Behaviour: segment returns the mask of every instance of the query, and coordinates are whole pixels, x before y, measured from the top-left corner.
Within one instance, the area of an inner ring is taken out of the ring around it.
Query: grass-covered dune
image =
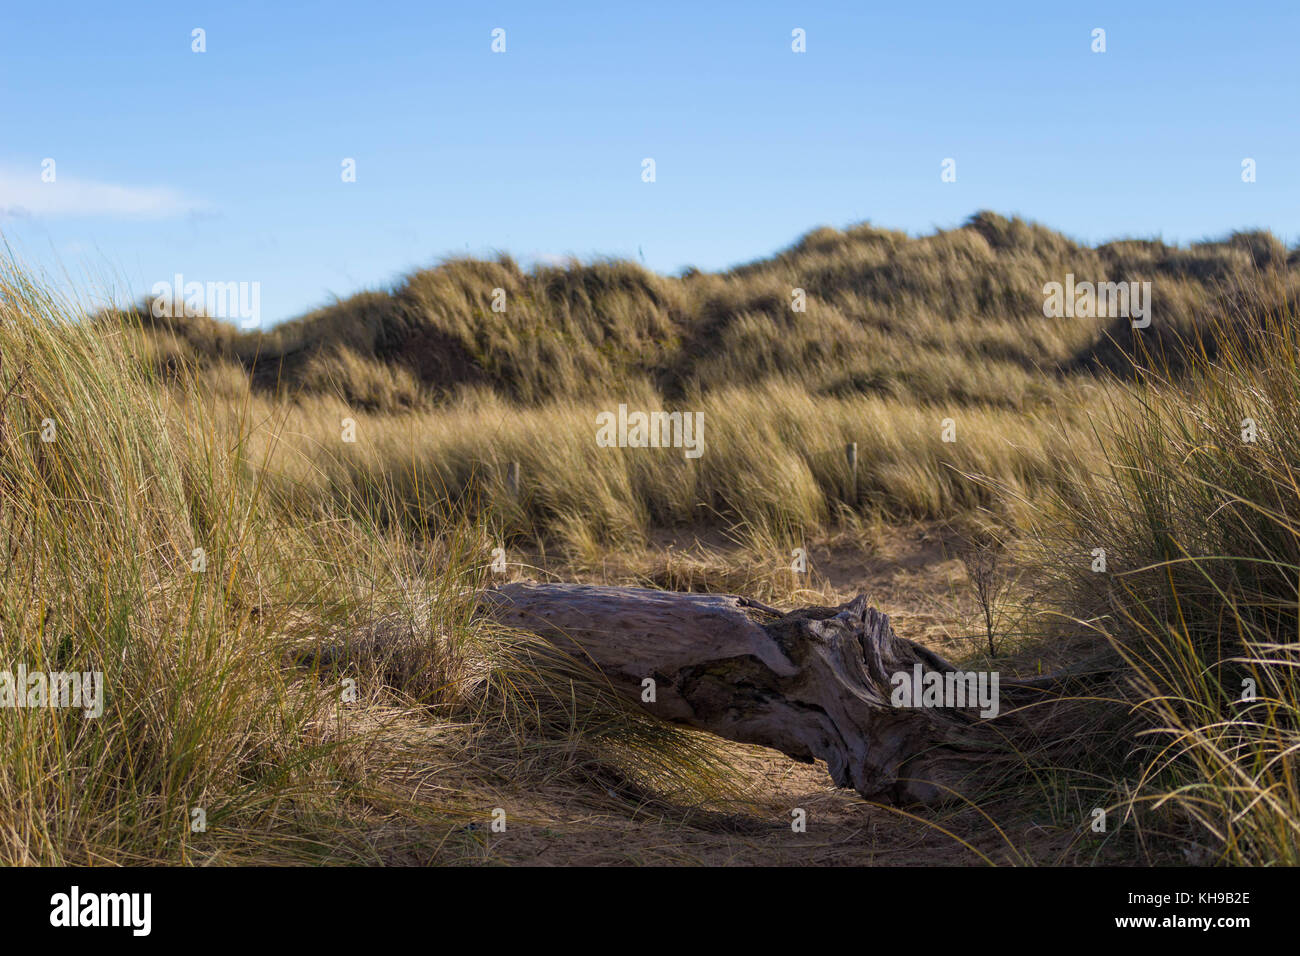
[[[362,293],[260,334],[202,317],[155,318],[150,307],[100,320],[141,326],[135,352],[154,369],[198,368],[206,390],[233,398],[251,387],[256,415],[285,410],[285,440],[300,451],[286,478],[302,497],[313,486],[326,498],[380,481],[396,484],[400,518],[420,520],[416,489],[431,490],[493,520],[510,538],[535,538],[593,558],[602,546],[641,541],[652,528],[713,525],[785,540],[838,524],[847,511],[896,519],[944,520],[979,507],[1000,512],[1050,486],[1063,445],[1082,451],[1095,445],[1087,417],[1099,409],[1107,370],[1131,376],[1136,348],[1176,370],[1198,329],[1247,313],[1284,310],[1294,301],[1300,259],[1269,234],[1245,233],[1181,248],[1156,241],[1122,241],[1089,248],[1039,225],[980,212],[960,228],[917,238],[868,226],[814,230],[785,252],[726,272],[658,276],[628,262],[608,261],[522,271],[512,260],[453,260],[411,275],[392,290]],[[596,416],[620,406],[702,412],[709,453],[698,461],[590,445]],[[1152,325],[1138,333],[1126,317],[1044,317],[1044,285],[1069,277],[1082,281],[1150,282]],[[848,473],[844,448],[853,441],[862,449],[856,482]],[[504,494],[511,461],[520,464],[522,495]],[[357,422],[354,445],[338,442],[343,419]],[[1017,489],[1016,496],[989,488],[988,475]]]
[[[787,381],[815,396],[873,395],[916,403],[978,403],[1016,409],[1043,398],[1043,380],[1062,370],[1111,365],[1132,346],[1131,331],[1103,316],[1045,320],[1043,286],[1072,274],[1080,282],[1150,282],[1155,336],[1171,337],[1239,305],[1243,299],[1294,297],[1300,257],[1268,233],[1242,233],[1185,247],[1131,240],[1086,247],[1040,225],[983,212],[961,227],[917,238],[867,225],[814,231],[773,257],[717,274],[689,270],[679,277],[659,276],[631,262],[614,260],[522,269],[507,255],[491,261],[457,258],[408,276],[392,289],[361,293],[259,334],[209,320],[154,318],[147,307],[139,309],[160,361],[234,362],[250,373],[257,388],[296,394],[332,394],[369,412],[425,408],[467,392],[489,392],[509,402],[535,405],[558,399],[598,399],[643,385],[675,401],[724,389]]]

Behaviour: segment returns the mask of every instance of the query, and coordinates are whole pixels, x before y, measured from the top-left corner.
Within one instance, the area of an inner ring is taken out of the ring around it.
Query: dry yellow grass
[[[867,227],[814,231],[781,256],[722,274],[667,279],[616,261],[524,272],[511,262],[454,261],[255,337],[205,319],[136,322],[117,313],[88,319],[7,263],[0,278],[0,527],[5,537],[0,640],[7,659],[38,667],[103,671],[108,692],[104,716],[0,708],[0,862],[440,862],[493,859],[469,824],[508,803],[536,828],[564,827],[574,806],[633,819],[647,806],[682,840],[646,857],[688,859],[719,851],[752,860],[752,845],[702,848],[691,821],[715,813],[742,829],[773,810],[773,791],[735,770],[737,751],[657,723],[610,696],[600,679],[530,641],[483,630],[469,614],[497,546],[516,562],[559,552],[561,571],[591,575],[617,558],[619,576],[665,586],[739,589],[777,601],[825,600],[830,585],[789,572],[790,550],[831,535],[868,540],[883,526],[918,521],[975,527],[1030,564],[1026,631],[991,658],[1002,667],[1107,647],[1126,662],[1128,682],[1112,688],[1142,719],[1117,721],[1100,701],[1026,762],[1039,784],[995,798],[1013,820],[1046,813],[1057,837],[1042,854],[1004,845],[1000,859],[1072,859],[1095,850],[1132,858],[1136,843],[1090,847],[1079,831],[1082,779],[1145,826],[1165,826],[1212,859],[1295,862],[1295,467],[1294,261],[1272,237],[1249,233],[1187,249],[1130,241],[1090,250],[1042,227],[981,213],[964,228],[917,239]],[[1133,338],[1107,320],[1045,321],[1037,289],[1067,273],[1157,281],[1156,373],[1132,369]],[[705,451],[598,447],[595,416],[624,405],[702,414]],[[720,531],[733,545],[647,558],[663,531]],[[1116,576],[1089,575],[1086,558],[1098,536],[1110,543]],[[1227,440],[1250,411],[1267,442],[1247,452]],[[1261,698],[1242,711],[1232,693],[1242,674],[1254,676]],[[1083,370],[1093,359],[1124,373],[1112,379]],[[851,481],[844,447],[858,443],[857,481]],[[1137,732],[1156,732],[1167,746],[1144,750]],[[1204,351],[1175,338],[1208,329]],[[808,293],[807,313],[790,310],[793,288]],[[207,811],[208,831],[190,830],[193,809]],[[492,311],[495,288],[506,290],[507,313]]]

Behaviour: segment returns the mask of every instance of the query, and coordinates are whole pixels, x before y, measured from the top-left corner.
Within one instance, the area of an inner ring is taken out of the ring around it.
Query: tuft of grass
[[[1106,467],[1094,471],[1080,462],[1066,463],[1071,477],[1057,486],[1055,504],[1035,533],[1051,557],[1039,569],[1051,576],[1056,613],[1087,625],[1119,662],[1121,676],[1110,692],[1109,745],[1091,745],[1125,812],[1138,818],[1157,809],[1188,824],[1180,831],[1188,860],[1218,859],[1233,864],[1295,864],[1300,861],[1300,591],[1300,332],[1296,313],[1259,301],[1232,322],[1218,320],[1180,345],[1177,371],[1163,354],[1140,355],[1137,378],[1115,385],[1114,398],[1098,416]],[[1106,571],[1096,573],[1093,549],[1105,549]]]
[[[13,260],[0,261],[0,665],[9,670],[101,673],[103,714],[68,708],[0,706],[0,863],[13,864],[440,862],[471,858],[479,851],[463,825],[528,790],[568,786],[602,794],[613,767],[674,809],[718,799],[727,774],[707,745],[598,694],[569,661],[519,655],[518,642],[477,624],[473,596],[485,580],[492,536],[486,524],[433,518],[399,527],[396,514],[450,515],[437,486],[391,475],[330,486],[323,497],[286,478],[295,455],[285,418],[255,401],[247,381],[181,362],[162,380],[133,346],[141,341],[138,325],[88,319],[75,304],[52,296]],[[323,437],[298,474],[326,486],[344,471]],[[412,788],[412,778],[443,773],[448,787]]]

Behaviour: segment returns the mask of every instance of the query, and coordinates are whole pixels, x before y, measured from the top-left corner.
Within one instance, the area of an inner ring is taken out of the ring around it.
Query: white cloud
[[[545,252],[534,253],[532,257],[535,263],[545,266],[556,267],[563,267],[571,265],[577,262],[577,258],[572,254],[560,254]]]
[[[169,187],[138,187],[67,177],[59,173],[55,182],[42,182],[40,167],[19,171],[12,168],[0,168],[0,218],[66,218],[99,217],[145,219],[163,219],[201,211],[208,204],[189,198]]]

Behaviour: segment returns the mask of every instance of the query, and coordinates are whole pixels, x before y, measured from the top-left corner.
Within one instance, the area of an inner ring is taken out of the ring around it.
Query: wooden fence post
[[[848,496],[849,503],[857,505],[857,479],[858,447],[856,442],[849,442],[846,446],[845,450],[849,473],[850,490]]]

